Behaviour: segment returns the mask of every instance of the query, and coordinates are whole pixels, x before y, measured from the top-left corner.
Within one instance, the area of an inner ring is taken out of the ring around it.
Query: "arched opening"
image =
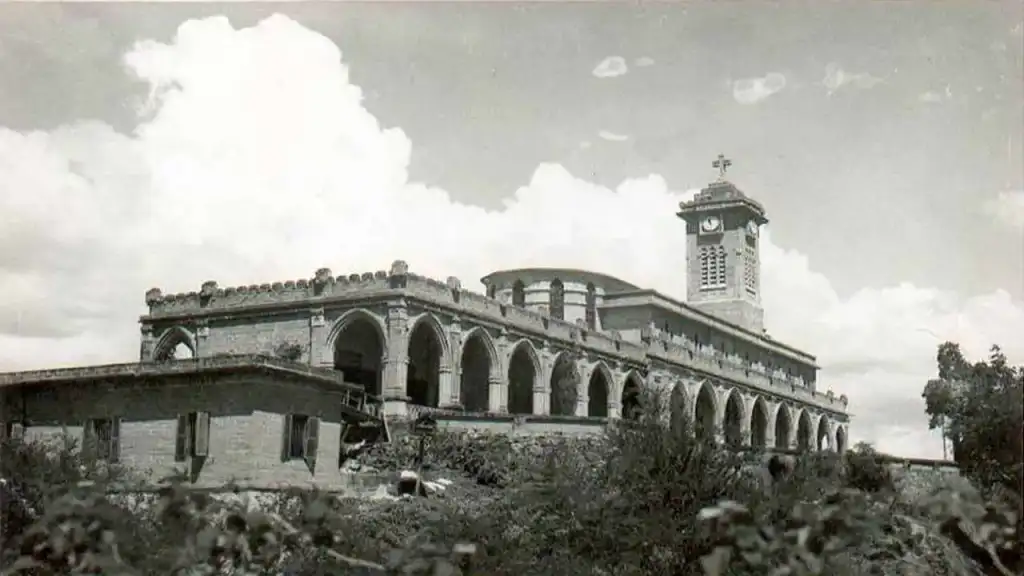
[[[724,438],[727,446],[737,448],[743,445],[743,413],[742,400],[737,392],[733,390],[729,394],[726,402],[723,427]]]
[[[460,365],[461,370],[460,385],[460,402],[465,410],[469,412],[487,412],[489,408],[489,392],[490,376],[494,360],[484,334],[480,329],[471,333],[464,342]]]
[[[811,422],[808,413],[804,410],[802,410],[798,419],[797,428],[797,446],[800,451],[806,451],[810,449],[812,445],[811,426]]]
[[[672,433],[677,437],[681,437],[687,433],[690,425],[687,410],[687,406],[685,390],[681,383],[677,383],[673,388],[670,397],[670,425]]]
[[[342,372],[345,381],[361,385],[368,392],[375,395],[381,395],[381,361],[384,349],[384,341],[379,326],[374,320],[362,315],[357,315],[346,319],[335,339],[333,354],[334,368]]]
[[[608,399],[610,386],[610,382],[603,369],[596,368],[591,375],[588,385],[588,407],[587,415],[591,417],[608,417]]]
[[[641,390],[641,385],[634,373],[630,373],[625,380],[623,387],[621,401],[621,417],[626,420],[639,420],[642,415]]]
[[[828,432],[828,419],[823,415],[818,419],[817,436],[815,444],[817,450],[820,451],[832,450],[831,441]]]
[[[435,327],[430,319],[424,319],[416,323],[409,335],[408,365],[406,383],[406,394],[410,399],[410,403],[422,406],[437,407],[439,403],[439,388],[440,370],[443,348]]]
[[[835,436],[836,436],[836,450],[839,454],[845,452],[847,443],[846,439],[845,426],[837,426],[836,432]]]
[[[508,373],[509,384],[508,395],[508,411],[512,414],[532,414],[534,409],[533,402],[533,389],[537,375],[536,360],[531,347],[529,343],[524,341],[517,345],[510,358]]]
[[[517,279],[513,284],[512,289],[512,305],[518,307],[525,307],[525,286],[523,282]]]
[[[597,330],[596,295],[596,286],[592,283],[588,283],[585,290],[587,290],[585,304],[585,324],[589,330]]]
[[[711,386],[704,384],[700,389],[698,393],[695,405],[695,414],[694,431],[697,438],[702,439],[709,439],[713,438],[715,425],[716,402],[714,396],[714,392]]]
[[[767,448],[768,413],[767,406],[763,398],[758,397],[755,401],[751,416],[751,446],[758,448]]]
[[[487,296],[492,299],[496,297],[497,288],[496,285],[487,285]]]
[[[778,449],[789,449],[789,439],[791,435],[792,426],[789,408],[784,404],[780,404],[777,409],[775,428],[775,447]]]
[[[167,362],[176,360],[191,359],[196,358],[196,353],[192,343],[186,332],[180,328],[176,327],[170,329],[161,339],[158,343],[157,348],[153,354],[154,361],[159,362]]]
[[[550,386],[549,412],[553,415],[575,415],[580,377],[577,365],[571,354],[562,352],[556,359],[552,372]]]
[[[557,278],[551,281],[549,288],[549,302],[550,316],[560,320],[564,320],[565,306],[565,300],[564,285],[562,281]]]

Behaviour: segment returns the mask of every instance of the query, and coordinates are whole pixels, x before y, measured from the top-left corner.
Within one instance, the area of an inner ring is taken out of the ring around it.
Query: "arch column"
[[[786,410],[789,424],[788,435],[786,439],[786,447],[791,450],[796,450],[798,447],[799,441],[799,431],[800,425],[798,412],[794,409],[790,409],[787,405],[782,404],[779,410]]]
[[[511,354],[507,335],[502,331],[494,341],[496,353],[496,366],[489,379],[489,391],[488,396],[489,408],[491,412],[504,414],[508,412],[508,395],[509,381],[508,372],[511,360]]]
[[[743,447],[750,447],[752,444],[752,420],[754,405],[756,400],[755,396],[743,393],[739,393],[741,401],[740,438],[740,445]]]
[[[820,421],[820,414],[812,411],[807,411],[810,415],[809,436],[808,452],[814,452],[819,451],[818,444],[818,433]]]
[[[442,363],[439,373],[439,407],[449,409],[461,409],[461,368],[462,354],[456,352],[463,350],[463,337],[461,323],[459,317],[452,317],[447,329],[449,355],[450,359],[447,367]]]
[[[558,356],[556,352],[552,351],[545,342],[535,350],[539,360],[540,368],[540,372],[535,375],[533,385],[533,406],[532,413],[535,415],[546,415],[550,413],[550,407],[551,379]]]
[[[388,414],[403,415],[407,412],[407,406],[408,398],[405,393],[409,359],[408,354],[409,338],[408,311],[404,300],[388,303],[387,316],[387,327],[388,335],[384,354],[381,362],[383,369],[382,388],[385,410]]]
[[[577,360],[577,369],[579,376],[579,381],[577,384],[577,400],[575,408],[575,416],[584,417],[588,416],[589,396],[589,392],[590,380],[593,374],[595,368],[594,364]]]
[[[775,432],[778,411],[780,407],[779,403],[769,400],[765,400],[766,412],[765,448],[769,450],[774,449],[776,441]]]

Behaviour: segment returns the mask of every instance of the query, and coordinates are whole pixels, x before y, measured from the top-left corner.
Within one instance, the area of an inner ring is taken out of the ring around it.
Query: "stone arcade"
[[[678,215],[687,227],[687,303],[597,272],[566,269],[505,269],[482,278],[487,295],[467,291],[454,276],[442,282],[412,274],[404,261],[394,261],[389,270],[337,276],[324,267],[310,279],[226,288],[207,281],[198,292],[166,294],[155,288],[145,294],[150,313],[142,317],[140,363],[122,365],[0,374],[0,413],[6,434],[70,430],[103,447],[104,454],[159,470],[184,462],[201,472],[205,482],[234,480],[265,484],[308,480],[327,485],[339,482],[337,467],[315,462],[337,456],[346,403],[364,390],[392,416],[435,412],[442,424],[519,431],[593,432],[609,419],[635,417],[642,388],[663,394],[674,418],[689,418],[699,434],[710,434],[731,445],[813,450],[845,450],[848,434],[847,398],[818,390],[816,358],[765,335],[760,297],[759,229],[767,221],[763,208],[723,177],[727,159],[719,158],[723,176],[680,207]]]

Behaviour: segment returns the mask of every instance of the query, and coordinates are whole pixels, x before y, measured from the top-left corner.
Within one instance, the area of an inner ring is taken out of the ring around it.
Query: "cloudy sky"
[[[231,285],[310,277],[322,265],[341,273],[382,269],[400,257],[421,275],[458,276],[472,287],[489,270],[530,265],[594,268],[684,298],[684,231],[673,212],[678,202],[716,176],[709,163],[720,151],[733,159],[732,180],[766,205],[771,222],[763,247],[765,315],[772,335],[816,353],[824,367],[819,386],[849,395],[856,418],[851,435],[895,454],[941,456],[941,444],[927,429],[919,391],[934,372],[934,347],[945,338],[959,341],[976,357],[998,342],[1016,362],[1024,362],[1024,168],[1022,164],[1022,13],[1017,2],[792,3],[634,4],[543,3],[211,4],[0,4],[0,370],[134,360],[145,289],[196,290],[207,278]]]

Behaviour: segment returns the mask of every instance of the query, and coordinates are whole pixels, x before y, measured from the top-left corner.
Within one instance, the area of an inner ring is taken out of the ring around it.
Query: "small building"
[[[526,432],[549,431],[586,432],[600,429],[608,419],[636,417],[642,410],[639,399],[645,389],[666,399],[673,419],[692,422],[697,432],[732,445],[786,449],[846,449],[849,420],[847,397],[819,391],[816,357],[766,336],[760,290],[759,230],[767,221],[763,207],[722,176],[677,212],[687,229],[686,302],[601,273],[574,269],[538,268],[497,271],[483,278],[484,295],[465,289],[455,276],[442,281],[416,275],[399,259],[387,270],[336,276],[324,267],[310,278],[228,288],[208,280],[195,292],[168,294],[154,287],[145,294],[148,313],[141,318],[140,362],[115,366],[0,374],[0,415],[5,423],[24,422],[41,432],[66,427],[91,435],[117,435],[123,459],[158,469],[177,458],[182,430],[209,430],[201,478],[218,479],[237,473],[256,482],[290,482],[298,477],[329,485],[336,476],[342,421],[376,417],[376,410],[397,417],[436,413],[443,424]],[[315,450],[300,451],[299,436],[310,433],[300,426],[319,426]],[[111,432],[91,420],[118,417],[122,427]],[[357,410],[339,402],[360,393]],[[257,469],[274,461],[269,473]]]

